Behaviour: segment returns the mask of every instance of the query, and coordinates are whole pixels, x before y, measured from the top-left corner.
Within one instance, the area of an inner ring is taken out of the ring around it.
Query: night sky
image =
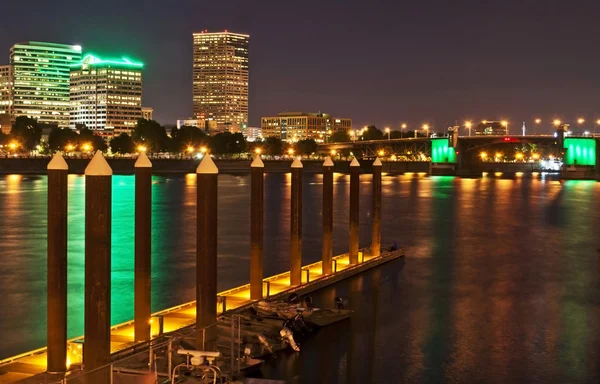
[[[159,1],[104,0],[98,1],[67,0],[53,1],[30,0],[26,2],[3,1],[0,22],[0,63],[8,63],[8,49],[15,42],[33,40],[83,45],[85,52],[131,57],[145,62],[144,104],[154,108],[155,119],[167,125],[191,115],[192,61],[192,33],[206,29],[210,31],[225,30],[250,34],[250,125],[259,126],[261,116],[269,116],[285,110],[321,111],[353,119],[355,127],[370,124],[395,128],[405,121],[413,128],[427,122],[439,132],[456,121],[507,118],[511,123],[511,132],[519,131],[524,120],[532,131],[535,116],[545,121],[538,130],[550,131],[550,120],[557,117],[571,123],[582,114],[590,124],[600,116],[600,1],[492,1],[361,1],[181,0]]]

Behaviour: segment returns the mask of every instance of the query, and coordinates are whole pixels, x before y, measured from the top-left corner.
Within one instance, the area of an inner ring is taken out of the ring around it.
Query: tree
[[[209,145],[213,153],[218,154],[229,154],[242,153],[246,148],[246,141],[243,135],[240,133],[223,132],[215,135],[210,139]]]
[[[341,130],[337,131],[335,131],[330,137],[329,141],[332,142],[347,142],[351,141],[350,137],[347,131]]]
[[[158,152],[168,150],[169,140],[164,127],[157,122],[153,120],[139,119],[133,131],[132,136],[133,141],[137,143],[142,143],[152,152]]]
[[[68,144],[74,145],[78,142],[79,138],[78,134],[74,131],[68,128],[60,128],[56,127],[51,130],[48,139],[48,143],[50,151],[57,151],[64,150]]]
[[[381,140],[383,139],[383,135],[382,131],[377,128],[377,127],[373,125],[369,125],[366,129],[362,134],[362,140]]]
[[[85,127],[80,130],[78,143],[81,147],[84,144],[90,144],[94,150],[99,150],[104,152],[109,148],[103,138],[93,133],[95,132]]]
[[[179,128],[174,127],[171,131],[171,138],[172,150],[176,152],[183,152],[189,146],[197,147],[198,146],[205,146],[208,142],[208,138],[206,134],[200,129],[196,127],[190,126],[182,126],[183,127]]]
[[[264,143],[264,153],[271,156],[278,156],[282,154],[283,150],[283,144],[282,140],[276,137],[269,137],[264,140],[263,145]]]
[[[390,138],[393,139],[405,138],[410,137],[408,134],[401,131],[397,131],[395,130],[390,132]]]
[[[18,116],[12,127],[11,132],[12,139],[18,141],[23,148],[29,150],[33,150],[39,143],[41,139],[42,130],[36,119],[31,118],[24,116]]]
[[[298,154],[301,155],[310,155],[315,152],[316,152],[318,146],[315,140],[311,139],[304,139],[306,140],[301,140],[296,143],[296,149]]]
[[[110,142],[110,147],[112,152],[115,153],[125,154],[134,152],[134,145],[133,141],[130,136],[126,133],[121,133],[120,135],[113,138]]]

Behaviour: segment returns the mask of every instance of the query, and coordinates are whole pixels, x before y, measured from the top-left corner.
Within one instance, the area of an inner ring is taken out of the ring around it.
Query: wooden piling
[[[83,362],[86,370],[93,370],[108,363],[110,354],[111,288],[111,228],[112,170],[104,158],[101,152],[97,151],[85,170],[85,311],[84,320],[85,336]],[[102,370],[92,375],[90,383],[106,383],[110,372]]]
[[[359,234],[359,201],[360,165],[356,158],[354,158],[350,164],[350,201],[349,205],[350,210],[349,219],[349,259],[350,265],[358,264]]]
[[[252,300],[260,300],[263,296],[263,274],[264,276],[263,266],[264,218],[264,164],[258,154],[251,165],[251,244],[250,267],[250,292]]]
[[[372,256],[379,256],[381,252],[381,204],[382,182],[382,164],[378,157],[373,163],[372,200],[372,233],[371,250]]]
[[[322,249],[322,264],[323,274],[326,275],[331,274],[332,270],[333,244],[333,168],[334,164],[329,156],[323,164],[323,219],[322,228],[323,232]]]
[[[151,195],[152,179],[152,164],[143,151],[139,156],[134,166],[135,170],[135,258],[134,281],[134,325],[135,341],[145,341],[151,339],[151,326],[150,322],[151,314],[151,243],[152,199]]]
[[[196,328],[197,332],[196,347],[199,350],[212,349],[216,342],[217,332],[216,324],[217,306],[217,237],[218,193],[218,170],[210,155],[206,154],[196,170],[197,176],[197,243],[196,274],[197,278],[196,287]]]
[[[291,216],[290,227],[291,231],[290,240],[290,284],[293,286],[301,284],[302,280],[301,278],[302,272],[301,268],[302,264],[302,179],[303,165],[299,159],[295,159],[291,166]]]
[[[68,173],[68,166],[63,157],[58,152],[48,164],[48,197],[47,226],[47,372],[52,373],[61,373],[66,371],[67,347],[67,228],[68,193],[67,183]]]

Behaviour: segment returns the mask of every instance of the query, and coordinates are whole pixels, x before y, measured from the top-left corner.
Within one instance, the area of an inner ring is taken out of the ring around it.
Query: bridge
[[[429,163],[431,168],[441,168],[446,170],[442,173],[459,174],[477,173],[489,169],[522,171],[522,163],[527,163],[532,170],[540,170],[540,161],[551,159],[564,159],[564,171],[574,171],[576,167],[580,178],[589,178],[596,174],[596,165],[599,161],[596,150],[597,138],[591,135],[566,136],[564,131],[558,130],[557,134],[533,135],[498,135],[459,136],[455,131],[444,137],[429,137],[390,139],[366,141],[359,140],[348,142],[319,144],[318,153],[339,158],[353,156],[367,160],[379,157],[389,162],[418,162]],[[389,168],[401,170],[401,166]]]

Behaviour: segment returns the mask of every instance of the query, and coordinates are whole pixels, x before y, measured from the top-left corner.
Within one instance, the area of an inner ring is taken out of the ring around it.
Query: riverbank
[[[47,165],[51,158],[46,157],[31,157],[9,158],[0,158],[0,174],[25,174],[32,175],[47,173]],[[199,159],[156,159],[151,159],[154,174],[181,174],[194,173],[200,161]],[[229,159],[214,159],[220,173],[237,174],[249,173],[251,160]],[[395,173],[412,172],[429,172],[429,162],[384,162],[383,171]],[[134,173],[135,158],[106,158],[114,173],[126,175]],[[266,173],[285,173],[290,172],[292,160],[263,160]],[[66,158],[70,174],[83,174],[91,158]],[[302,160],[305,173],[322,173],[322,160],[306,160]],[[349,171],[349,160],[335,160],[334,165],[334,172],[346,173]],[[370,173],[372,160],[361,160],[361,171]]]

